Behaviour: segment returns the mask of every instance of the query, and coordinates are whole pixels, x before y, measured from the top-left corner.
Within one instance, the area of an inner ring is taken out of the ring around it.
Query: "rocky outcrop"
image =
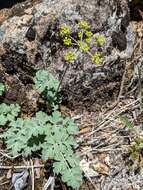
[[[64,78],[62,85],[63,102],[75,108],[82,106],[86,109],[94,111],[100,109],[100,107],[110,100],[115,98],[118,93],[122,76],[124,69],[124,59],[130,57],[132,53],[134,42],[134,34],[129,23],[129,19],[128,6],[126,1],[104,0],[44,0],[31,0],[16,5],[10,9],[6,10],[1,10],[0,15],[0,62],[1,80],[5,80],[7,85],[7,91],[5,97],[5,101],[12,101],[13,93],[16,94],[17,99],[21,104],[25,104],[25,95],[22,99],[21,94],[27,93],[27,89],[31,88],[33,82],[32,79],[35,73],[35,71],[41,68],[46,68],[58,78],[60,78],[64,68],[63,56],[65,49],[62,44],[59,34],[59,26],[64,23],[69,24],[74,27],[76,22],[81,19],[88,20],[91,24],[93,33],[102,33],[106,38],[106,44],[102,49],[104,56],[104,62],[102,66],[97,66],[90,61],[86,55],[78,57],[74,64],[71,64]],[[9,80],[10,76],[16,82],[10,85]],[[24,90],[18,95],[19,88]],[[18,89],[13,86],[16,83],[19,87]],[[14,87],[18,92],[13,91]]]

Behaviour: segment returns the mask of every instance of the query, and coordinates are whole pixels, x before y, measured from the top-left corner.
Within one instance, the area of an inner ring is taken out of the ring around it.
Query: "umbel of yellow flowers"
[[[70,26],[66,25],[62,25],[60,28],[60,35],[63,39],[63,42],[65,46],[73,47],[73,48],[72,52],[71,50],[66,52],[64,57],[67,62],[71,63],[75,61],[76,57],[77,56],[75,52],[80,51],[80,52],[88,54],[91,58],[92,62],[96,64],[100,64],[103,62],[103,58],[101,53],[99,52],[91,53],[91,42],[93,45],[93,41],[95,46],[103,46],[105,43],[105,38],[101,35],[96,35],[95,37],[93,33],[92,33],[90,24],[86,21],[82,21],[79,21],[77,25],[78,30],[76,39],[72,37],[72,29]]]

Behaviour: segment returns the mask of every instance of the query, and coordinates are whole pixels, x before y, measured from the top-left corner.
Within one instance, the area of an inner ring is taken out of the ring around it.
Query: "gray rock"
[[[2,21],[0,28],[0,48],[1,64],[6,59],[15,64],[16,74],[19,78],[26,73],[30,77],[34,75],[33,71],[42,68],[46,68],[58,78],[60,78],[64,68],[63,54],[66,52],[61,43],[61,40],[58,34],[59,25],[65,23],[71,25],[76,32],[75,24],[77,20],[88,20],[91,24],[92,28],[90,29],[96,34],[103,34],[106,38],[106,43],[102,50],[104,57],[104,64],[100,66],[93,64],[87,55],[81,55],[80,53],[75,63],[70,65],[62,84],[62,91],[64,102],[65,103],[74,108],[81,108],[94,111],[100,109],[100,107],[110,100],[115,99],[118,93],[122,76],[124,69],[123,61],[120,63],[120,57],[124,59],[117,47],[113,47],[112,42],[112,33],[116,31],[117,35],[121,30],[122,20],[128,13],[127,1],[120,2],[112,0],[104,0],[100,1],[96,0],[37,0],[30,4],[27,0],[25,3],[16,5],[13,9],[13,11],[7,19]],[[127,38],[126,31],[122,32],[126,39]],[[124,50],[125,53],[129,51],[130,56],[132,52],[129,48],[128,51]],[[124,23],[124,29],[126,30],[128,26]],[[132,30],[128,28],[129,34]],[[129,43],[133,44],[130,38]],[[114,53],[115,48],[118,53]],[[23,11],[19,12],[18,13],[18,9]],[[35,31],[33,33],[28,31]],[[96,49],[92,48],[94,52]],[[20,75],[19,72],[24,74]],[[127,43],[127,48],[129,47]]]

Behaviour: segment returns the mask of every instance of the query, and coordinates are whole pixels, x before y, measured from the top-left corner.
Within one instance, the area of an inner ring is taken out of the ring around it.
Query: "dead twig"
[[[84,149],[84,152],[81,152],[80,155],[81,156],[87,155],[89,152],[96,153],[110,152],[110,151],[114,152],[112,151],[124,151],[128,149],[130,149],[128,148],[132,146],[130,145],[125,145],[123,146],[124,145],[121,146],[116,148],[109,146],[110,147],[100,148],[93,148],[85,151]]]
[[[48,189],[51,185],[51,190],[54,190],[55,178],[50,176],[48,180],[44,186],[42,190],[48,190]]]
[[[15,169],[27,169],[38,168],[42,168],[45,166],[43,165],[32,165],[34,166],[29,165],[27,166],[0,166],[0,170],[4,170]]]
[[[5,185],[9,183],[9,181],[4,181],[6,182],[0,183],[0,187],[1,186]]]
[[[86,173],[85,172],[85,177],[89,180],[92,185],[94,189],[94,190],[98,190],[97,186],[96,185],[92,180],[90,176]]]
[[[34,185],[35,187],[34,180],[34,170],[33,163],[32,159],[30,159],[31,167],[31,177],[32,181],[31,179],[32,183],[32,190],[34,190]]]
[[[86,137],[87,138],[92,135],[96,132],[100,130],[106,129],[102,127],[106,126],[109,122],[110,123],[112,118],[113,119],[114,119],[118,117],[119,115],[129,109],[127,108],[130,107],[132,105],[137,104],[135,103],[139,102],[140,98],[138,98],[138,99],[122,107],[118,112],[119,113],[115,113],[115,110],[112,110],[108,115],[104,117],[104,120],[100,123],[98,124],[97,129],[88,134]]]
[[[128,66],[127,62],[126,60],[125,69],[122,77],[120,89],[118,96],[116,104],[117,103],[118,104],[122,95],[125,81],[126,76],[126,72],[129,65]]]
[[[20,156],[20,155],[15,156],[13,157],[8,155],[8,154],[1,151],[0,150],[0,154],[5,157],[9,159],[14,159]]]

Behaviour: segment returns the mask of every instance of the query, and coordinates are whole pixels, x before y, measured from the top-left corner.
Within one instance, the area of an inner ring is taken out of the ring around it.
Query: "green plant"
[[[125,126],[127,126],[129,129],[134,130],[134,124],[129,120],[127,116],[122,115],[119,117],[123,124],[124,122]]]
[[[101,35],[94,36],[91,30],[90,29],[91,27],[89,23],[85,21],[79,21],[77,25],[78,30],[76,38],[72,37],[72,29],[71,27],[66,25],[62,25],[60,29],[60,34],[63,39],[63,41],[64,45],[73,47],[74,50],[72,52],[71,50],[66,52],[65,56],[65,60],[71,63],[72,61],[73,63],[76,58],[76,54],[75,52],[79,51],[83,53],[87,53],[91,58],[92,62],[96,63],[97,64],[101,64],[103,60],[102,58],[102,54],[99,52],[91,53],[92,41],[97,46],[103,46],[105,43],[105,38]]]
[[[69,51],[67,52],[66,52],[65,56],[65,60],[69,62],[73,62],[75,60],[76,56],[75,52]]]
[[[3,84],[4,83],[0,83],[0,97],[3,93],[5,88]]]
[[[139,137],[136,137],[131,144],[131,148],[130,146],[129,151],[130,159],[134,160],[133,161],[137,160],[139,163],[141,159],[140,158],[142,157],[143,145],[143,138]]]
[[[16,117],[17,117],[20,111],[20,106],[18,104],[14,104],[8,105],[4,103],[0,104],[0,126],[3,126],[10,122],[14,121]]]
[[[136,159],[139,163],[140,159],[141,155],[142,155],[143,147],[143,137],[141,137],[138,131],[135,127],[133,123],[127,118],[129,117],[124,116],[120,116],[120,119],[125,125],[126,126],[133,132],[134,132],[134,137],[131,142],[128,152],[129,152],[129,156],[131,160],[135,161]]]
[[[96,43],[101,46],[103,46],[105,43],[105,39],[102,35],[98,35],[97,37],[96,35]]]
[[[18,119],[10,123],[10,128],[3,134],[3,138],[4,138],[7,145],[7,148],[12,155],[15,156],[21,154],[24,156],[32,155],[31,154],[38,151],[41,156],[43,160],[53,159],[55,161],[53,165],[55,173],[63,175],[62,176],[63,181],[74,188],[76,188],[80,186],[82,179],[81,172],[79,166],[79,159],[73,152],[73,148],[76,144],[76,140],[72,137],[78,130],[77,126],[74,124],[73,120],[67,117],[62,117],[59,111],[54,111],[52,115],[50,116],[43,112],[37,112],[35,117],[28,119]]]
[[[20,111],[20,106],[11,104],[13,105],[0,104],[0,121],[1,126],[6,126],[7,124],[8,128],[1,136],[4,140],[7,146],[7,150],[14,156],[21,155],[26,156],[30,156],[34,153],[39,154],[44,161],[50,159],[54,160],[53,166],[53,170],[56,174],[60,174],[63,181],[73,188],[78,188],[81,184],[82,180],[82,176],[79,164],[79,158],[74,153],[73,149],[77,144],[74,136],[79,129],[71,118],[62,116],[58,110],[54,110],[51,115],[41,111],[37,112],[32,118],[28,118],[24,119],[17,116]],[[55,101],[55,94],[59,86],[59,81],[46,71],[41,70],[36,73],[36,76],[34,80],[36,88],[41,95],[44,96],[46,95],[46,98],[51,98]]]
[[[54,107],[58,104],[60,103],[60,96],[59,98],[58,93],[60,85],[59,79],[58,81],[52,74],[51,75],[48,71],[44,70],[39,70],[39,72],[38,70],[34,79],[35,85],[36,90],[50,103],[52,107]]]

